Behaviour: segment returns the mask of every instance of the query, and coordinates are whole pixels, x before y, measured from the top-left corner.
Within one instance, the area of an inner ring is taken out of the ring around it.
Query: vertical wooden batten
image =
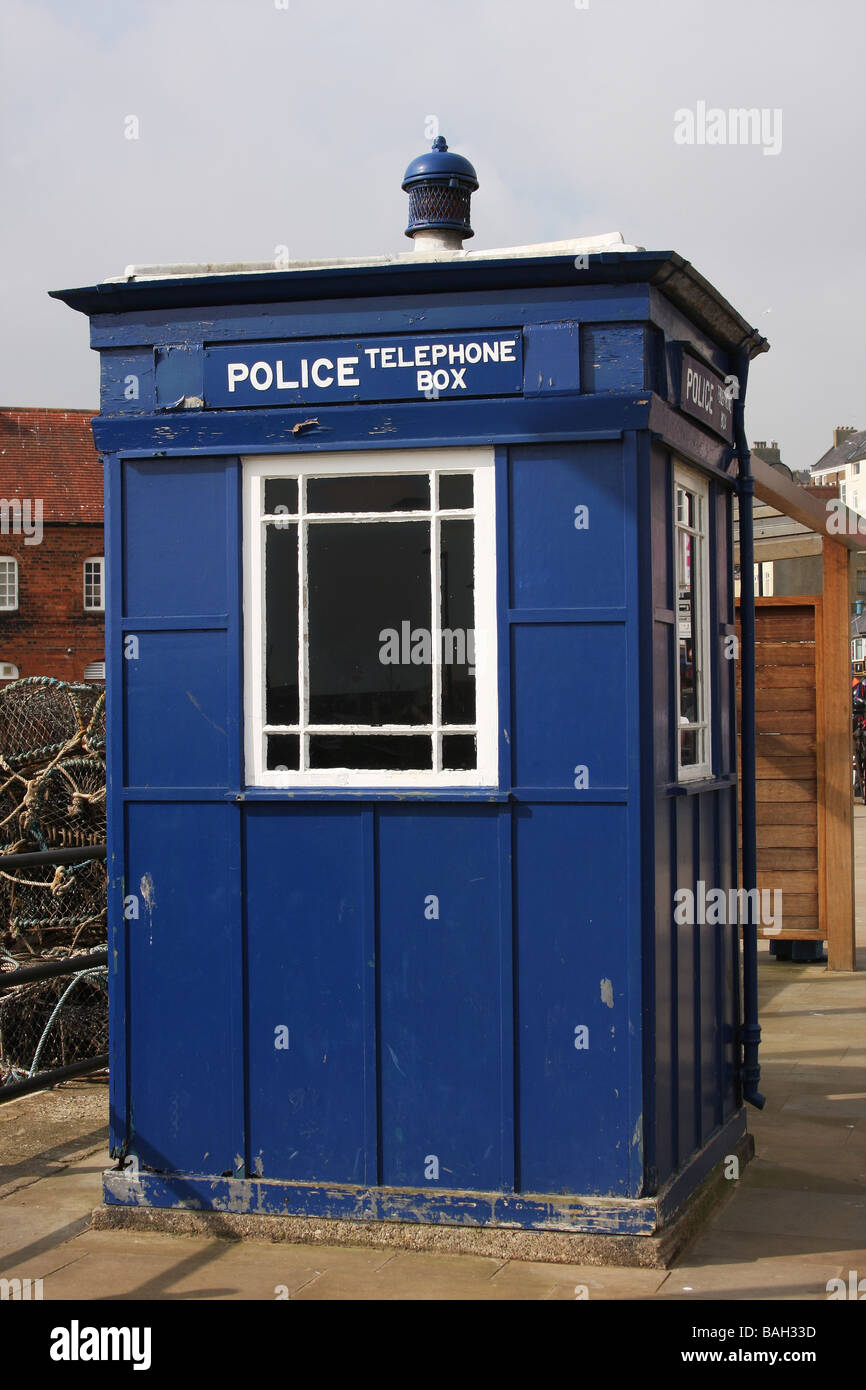
[[[829,969],[854,970],[855,966],[854,899],[853,801],[851,792],[852,732],[850,693],[849,584],[849,550],[825,536],[823,543],[823,594],[817,676],[819,727],[818,754],[825,767],[819,779],[819,895],[823,895]]]

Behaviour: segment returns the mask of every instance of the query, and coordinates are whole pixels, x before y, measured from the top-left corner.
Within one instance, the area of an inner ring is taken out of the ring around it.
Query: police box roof
[[[441,250],[349,259],[215,264],[140,265],[127,267],[123,275],[94,285],[49,292],[51,296],[88,315],[339,298],[565,287],[599,284],[652,284],[723,345],[755,355],[768,349],[768,343],[694,267],[675,251],[648,251],[625,243],[619,232],[600,236],[483,251]]]

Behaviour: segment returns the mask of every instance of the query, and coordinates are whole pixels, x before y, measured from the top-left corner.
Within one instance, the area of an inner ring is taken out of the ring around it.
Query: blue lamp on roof
[[[430,151],[416,158],[408,165],[401,187],[409,194],[409,224],[404,234],[414,240],[416,251],[460,250],[464,239],[474,236],[470,223],[470,196],[479,186],[475,169],[467,159],[449,150],[445,138],[441,135],[436,138]]]

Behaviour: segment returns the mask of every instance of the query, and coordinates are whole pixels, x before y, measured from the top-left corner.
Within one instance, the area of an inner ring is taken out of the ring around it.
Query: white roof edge
[[[458,250],[450,251],[438,250],[425,254],[414,251],[365,257],[310,260],[214,263],[181,263],[161,265],[128,265],[121,276],[109,278],[102,283],[110,284],[156,279],[204,277],[209,276],[318,270],[355,267],[420,264],[425,262],[462,261],[476,262],[486,260],[600,253],[605,251],[638,252],[646,248],[625,243],[621,233],[613,232],[600,235],[519,246],[472,251]]]

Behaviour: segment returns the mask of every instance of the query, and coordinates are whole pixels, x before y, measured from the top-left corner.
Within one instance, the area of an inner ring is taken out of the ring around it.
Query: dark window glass
[[[267,735],[267,769],[272,770],[299,770],[299,735],[295,734]]]
[[[307,483],[307,509],[308,513],[323,512],[376,512],[429,510],[430,506],[429,476],[425,474],[412,474],[403,476],[365,476],[310,478]]]
[[[442,721],[446,724],[474,723],[475,717],[474,557],[473,551],[474,525],[473,520],[444,520],[441,524],[442,669]]]
[[[421,724],[432,721],[432,669],[428,650],[431,621],[430,572],[430,522],[309,523],[308,532],[309,659],[310,723]],[[417,636],[418,630],[428,635],[426,643]]]
[[[476,738],[472,735],[450,735],[442,737],[442,764],[444,770],[474,770],[477,766]]]
[[[432,768],[432,741],[430,736],[374,735],[311,735],[309,744],[311,769],[333,769],[340,768],[370,770],[427,770]]]
[[[473,479],[472,474],[466,475],[443,475],[439,477],[439,507],[443,509],[464,509],[473,507]]]
[[[298,478],[288,478],[266,479],[265,484],[265,510],[266,514],[284,513],[295,515],[298,509]]]
[[[680,730],[680,748],[681,752],[680,763],[682,767],[695,766],[698,762],[698,740],[699,734],[697,730]]]
[[[297,525],[276,523],[266,528],[266,721],[272,724],[296,724],[299,719],[298,671],[298,570]]]
[[[697,563],[700,542],[689,532],[677,529],[678,654],[680,699],[679,724],[698,722],[701,717],[699,687],[699,675],[701,654],[698,650],[699,619],[698,610],[698,582]],[[696,520],[696,497],[680,488],[677,496],[678,518],[693,525]],[[698,740],[684,735],[681,742],[681,766],[693,766],[699,761]]]

